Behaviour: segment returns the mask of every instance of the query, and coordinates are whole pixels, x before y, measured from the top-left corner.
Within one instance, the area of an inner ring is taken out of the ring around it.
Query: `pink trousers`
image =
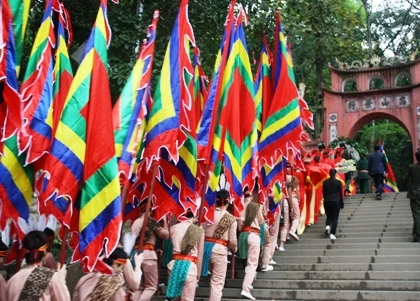
[[[269,262],[271,259],[271,252],[272,246],[271,248],[273,242],[270,234],[270,230],[268,227],[268,225],[265,226],[264,241],[263,251],[262,260],[262,266],[263,268],[267,267],[268,264],[269,266]]]
[[[297,230],[299,225],[300,219],[300,214],[299,201],[297,197],[292,197],[291,219],[291,225],[290,232],[295,233],[296,233]]]
[[[286,242],[288,234],[290,227],[289,210],[289,206],[287,200],[286,200],[283,202],[284,206],[284,225],[280,227],[280,241],[285,242]]]
[[[277,245],[278,236],[280,228],[280,214],[276,214],[278,215],[275,218],[275,219],[274,223],[270,229],[271,242],[270,247],[270,259],[272,259],[274,255],[276,245]]]
[[[134,294],[133,300],[138,301],[148,301],[152,299],[157,290],[158,286],[158,271],[157,260],[149,259],[143,261],[141,268],[142,272],[143,272],[140,287]]]
[[[220,301],[222,298],[222,292],[224,287],[227,269],[227,256],[218,254],[212,253],[211,258],[211,263],[210,296],[209,301]]]
[[[254,233],[250,233],[248,237],[248,254],[247,265],[245,269],[245,275],[242,286],[243,290],[249,291],[255,278],[257,272],[256,272],[258,264],[259,257],[260,251],[260,236]]]

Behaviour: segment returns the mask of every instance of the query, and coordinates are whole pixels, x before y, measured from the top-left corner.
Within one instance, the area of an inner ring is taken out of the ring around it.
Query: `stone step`
[[[258,280],[258,279],[253,282],[254,289],[268,289],[272,288],[281,289],[295,289],[326,290],[385,290],[402,291],[400,290],[413,291],[420,290],[420,283],[417,281],[397,281],[375,280],[314,280],[310,281],[300,280]],[[225,288],[242,288],[243,279],[228,279],[225,284]],[[199,284],[200,288],[210,287],[210,283],[209,279],[202,279]]]
[[[281,261],[277,261],[277,265],[274,265],[274,269],[277,271],[369,271],[416,271],[420,270],[420,263],[322,263],[312,264],[296,263],[294,264],[285,262]]]
[[[295,271],[291,270],[283,271],[285,270],[276,270],[268,272],[258,272],[257,279],[268,279],[275,280],[273,279],[284,280],[322,280],[392,280],[401,281],[405,280],[410,281],[420,281],[420,270],[413,270],[401,271],[397,270],[393,271],[385,270],[383,266],[378,266],[383,268],[382,269],[370,270],[347,270],[343,271],[317,270],[311,270],[307,271],[303,270],[299,270]],[[243,269],[235,270],[235,279],[243,279],[245,273]],[[160,283],[167,283],[167,271],[162,269],[160,273],[161,279]],[[231,271],[229,267],[226,280],[229,280],[231,276]],[[371,266],[367,265],[368,269]],[[372,264],[373,267],[376,264]]]
[[[294,290],[254,289],[252,292],[253,296],[259,300],[262,299],[266,299],[279,300],[277,299],[292,300],[298,299],[307,300],[340,300],[344,301],[363,300],[387,301],[404,300],[408,301],[411,300],[420,300],[420,292],[408,291],[370,291],[362,290],[364,291],[352,290],[310,290],[304,289]],[[228,288],[223,290],[223,296],[226,298],[231,298],[240,297],[241,289],[232,289]],[[208,288],[198,288],[196,294],[197,297],[204,297],[208,296]]]

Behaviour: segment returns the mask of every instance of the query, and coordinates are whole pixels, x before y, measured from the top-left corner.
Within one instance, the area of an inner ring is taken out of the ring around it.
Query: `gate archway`
[[[380,67],[376,65],[372,67],[368,63],[356,65],[347,65],[340,62],[340,68],[329,66],[332,84],[332,90],[324,89],[324,128],[321,138],[327,144],[341,136],[352,138],[356,135],[359,129],[369,122],[376,119],[386,119],[396,122],[406,130],[412,140],[413,150],[417,149],[420,145],[420,59],[414,60],[404,64],[399,61],[397,66]],[[412,83],[402,86],[397,86],[396,81],[402,74],[410,79]],[[350,79],[355,82],[357,87],[356,91],[345,91],[344,86]],[[380,89],[376,88],[372,89],[371,81],[378,78],[384,79]],[[353,68],[358,65],[358,69]]]

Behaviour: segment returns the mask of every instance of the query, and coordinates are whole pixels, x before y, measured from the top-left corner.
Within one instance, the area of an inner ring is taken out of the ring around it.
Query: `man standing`
[[[368,165],[368,170],[369,174],[373,179],[375,184],[376,194],[377,200],[381,200],[381,196],[383,192],[383,188],[384,178],[387,172],[387,167],[385,155],[381,151],[379,145],[374,145],[374,152],[369,156]]]
[[[420,242],[420,149],[418,149],[415,155],[417,162],[416,164],[411,164],[409,167],[408,176],[409,182],[408,187],[407,196],[410,200],[410,205],[414,221],[412,233],[413,238],[413,242]]]
[[[235,254],[237,250],[237,239],[236,235],[237,227],[237,222],[234,216],[227,212],[227,208],[229,205],[229,191],[222,189],[217,192],[215,215],[213,224],[205,225],[205,243],[203,261],[202,276],[208,276],[209,265],[211,266],[210,293],[209,301],[220,301],[222,297],[222,292],[225,281],[227,269],[227,261],[228,247]]]

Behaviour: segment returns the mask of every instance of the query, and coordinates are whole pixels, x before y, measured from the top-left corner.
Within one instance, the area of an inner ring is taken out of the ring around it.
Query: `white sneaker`
[[[252,285],[250,285],[249,288],[250,290],[254,289]]]
[[[294,233],[293,232],[289,232],[289,234],[294,240],[299,241],[299,237]]]
[[[328,224],[325,228],[325,234],[328,235],[331,233],[331,228]]]
[[[253,300],[257,300],[251,295],[251,293],[244,290],[241,291],[241,296],[242,296],[249,299]]]
[[[277,264],[272,258],[269,263],[271,265],[276,265]]]
[[[286,251],[284,247],[280,247],[279,250],[280,251]]]
[[[271,265],[267,265],[266,267],[261,269],[262,272],[273,271],[274,269],[275,268]]]
[[[336,240],[336,236],[332,234],[330,234],[330,239],[332,240]]]

